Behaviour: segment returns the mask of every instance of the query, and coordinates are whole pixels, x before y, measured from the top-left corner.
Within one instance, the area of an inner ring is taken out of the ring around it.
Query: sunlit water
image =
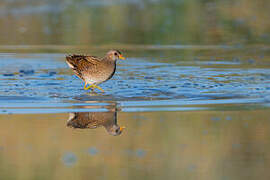
[[[170,47],[156,46],[148,47],[143,46],[136,49],[123,50],[123,54],[128,58],[124,61],[118,61],[116,73],[112,79],[100,85],[106,93],[87,91],[83,90],[83,82],[75,76],[65,63],[65,53],[0,53],[0,80],[1,84],[0,95],[0,136],[0,156],[2,157],[0,166],[1,176],[7,179],[90,179],[166,179],[255,179],[267,179],[270,175],[267,169],[270,163],[269,119],[270,81],[270,72],[267,51],[257,52],[251,56],[247,49],[230,50],[230,47],[196,47],[174,46]],[[112,127],[126,127],[121,134],[112,132]],[[103,55],[107,50],[89,50],[94,54]]]
[[[270,98],[270,65],[261,60],[257,61],[253,59],[241,60],[230,57],[221,60],[215,59],[196,59],[188,60],[183,57],[149,57],[149,52],[145,51],[138,51],[135,58],[126,53],[127,60],[123,61],[118,61],[116,73],[111,80],[100,85],[106,92],[102,93],[97,90],[94,92],[83,90],[83,82],[75,76],[65,63],[65,54],[59,53],[46,54],[42,53],[28,54],[30,53],[19,53],[1,54],[0,66],[2,67],[0,76],[1,82],[0,98],[2,111],[0,113],[19,113],[31,111],[34,112],[33,108],[38,109],[38,113],[68,112],[72,109],[82,106],[101,106],[106,105],[106,102],[117,102],[118,107],[122,107],[122,111],[153,111],[166,110],[170,111],[179,110],[198,110],[202,108],[210,108],[217,105],[245,105],[268,106]],[[148,58],[143,56],[148,54]]]

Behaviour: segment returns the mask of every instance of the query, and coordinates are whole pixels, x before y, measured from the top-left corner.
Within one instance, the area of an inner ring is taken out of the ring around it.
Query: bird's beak
[[[120,128],[121,133],[123,130],[123,129],[127,128],[123,126],[121,127]]]
[[[124,58],[120,53],[119,58],[120,59],[125,60],[125,56]]]

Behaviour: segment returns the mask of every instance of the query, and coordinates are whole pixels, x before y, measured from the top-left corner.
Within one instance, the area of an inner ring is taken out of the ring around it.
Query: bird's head
[[[115,61],[119,59],[125,60],[124,59],[126,58],[124,57],[123,57],[120,51],[116,50],[111,50],[107,53],[107,57],[111,60]]]
[[[121,134],[125,128],[124,126],[119,127],[118,125],[113,125],[112,127],[107,129],[107,130],[110,135],[117,136]]]

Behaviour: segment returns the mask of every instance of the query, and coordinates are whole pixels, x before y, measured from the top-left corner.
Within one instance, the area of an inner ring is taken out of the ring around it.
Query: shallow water
[[[221,111],[146,112],[117,112],[117,124],[127,126],[120,136],[110,136],[102,126],[95,129],[74,129],[66,125],[70,115],[66,113],[56,114],[32,114],[0,115],[0,151],[1,161],[0,165],[1,177],[5,179],[90,179],[138,179],[162,179],[166,178],[175,179],[257,179],[268,179],[270,175],[268,168],[270,161],[270,143],[269,134],[270,130],[269,110],[245,110],[239,111],[235,110]]]
[[[185,49],[165,50],[160,51],[157,47],[152,47],[152,50],[137,50],[129,54],[130,50],[126,50],[127,60],[123,61],[118,61],[117,71],[113,78],[100,86],[106,91],[102,93],[97,90],[94,92],[83,90],[83,82],[75,76],[65,63],[65,53],[6,53],[0,54],[1,59],[0,63],[1,69],[0,77],[1,81],[0,99],[1,103],[2,113],[22,113],[27,112],[50,113],[75,111],[82,106],[87,106],[95,108],[97,106],[101,107],[111,102],[116,102],[121,111],[157,111],[194,110],[222,108],[229,108],[228,106],[243,108],[250,106],[260,108],[268,107],[270,98],[270,65],[267,60],[267,55],[260,57],[263,52],[257,53],[257,58],[247,59],[244,56],[236,60],[234,56],[235,52],[226,49],[221,51],[216,49],[200,50]],[[190,56],[178,56],[179,53],[188,53],[199,54],[191,59]],[[209,60],[208,54],[220,52],[218,60],[213,55]],[[241,54],[246,49],[239,49],[237,54]],[[157,52],[159,52],[159,58],[157,58]],[[93,51],[99,54],[99,51]]]
[[[249,47],[244,48],[197,46],[176,46],[172,47],[160,46],[137,46],[133,49],[129,48],[122,50],[127,60],[118,62],[117,71],[112,79],[100,85],[106,93],[85,91],[81,80],[75,76],[65,63],[65,54],[60,48],[51,47],[52,53],[41,53],[49,47],[38,47],[38,52],[32,53],[33,47],[18,46],[15,54],[13,48],[7,53],[0,54],[0,63],[1,69],[0,78],[1,84],[0,95],[0,135],[1,177],[8,179],[67,179],[86,179],[90,177],[96,179],[180,179],[267,179],[270,175],[266,167],[270,164],[269,115],[270,76],[268,48],[257,48],[256,53]],[[126,126],[121,134],[114,133],[110,128]],[[89,49],[93,54],[102,55],[104,48]],[[70,52],[77,50],[71,47]]]

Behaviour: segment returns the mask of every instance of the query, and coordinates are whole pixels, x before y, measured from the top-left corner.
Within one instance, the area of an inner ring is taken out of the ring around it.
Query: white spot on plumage
[[[75,117],[75,113],[69,113],[69,118],[67,122],[68,122],[74,118]]]
[[[67,61],[66,62],[71,69],[73,69],[75,67]]]

